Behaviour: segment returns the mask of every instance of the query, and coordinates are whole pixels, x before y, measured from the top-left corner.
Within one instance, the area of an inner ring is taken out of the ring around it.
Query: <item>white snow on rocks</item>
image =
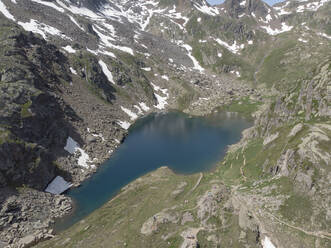
[[[302,5],[298,6],[296,12],[301,13],[305,11],[316,11],[326,3],[331,0],[320,0],[322,1],[318,1],[306,3]]]
[[[99,53],[102,54],[115,58],[116,58],[116,55],[114,53],[107,51],[98,49],[100,50],[97,51],[98,55]]]
[[[125,10],[121,7],[115,9],[110,5],[105,5],[101,11],[102,14],[108,18],[113,19],[114,19],[123,23],[123,18],[131,23],[136,23],[140,26],[141,30],[145,30],[147,27],[152,17],[155,13],[160,13],[164,11],[164,10],[152,8],[157,6],[158,2],[151,0],[147,0],[149,1],[132,1],[132,5],[129,9]],[[135,10],[139,9],[139,11],[138,12]]]
[[[269,26],[261,26],[261,28],[265,29],[268,34],[271,35],[277,35],[284,32],[288,32],[288,31],[292,30],[293,26],[289,26],[285,23],[282,23],[282,27],[279,29],[273,29]]]
[[[132,106],[138,110],[138,113],[136,114],[141,115],[143,114],[142,108],[141,110],[140,106],[136,105]]]
[[[15,17],[9,12],[5,4],[0,0],[0,11],[4,16],[13,21],[16,21]]]
[[[123,111],[129,116],[132,121],[136,120],[138,117],[138,115],[130,110],[122,106],[121,107],[122,111]]]
[[[328,34],[322,33],[318,33],[319,35],[326,38],[331,40],[331,36],[326,35]]]
[[[77,7],[73,5],[67,4],[70,2],[68,1],[64,1],[67,3],[65,4],[60,0],[55,1],[63,8],[74,14],[75,14],[87,17],[93,19],[97,19],[101,17],[96,14],[96,13],[86,8],[82,7]]]
[[[151,67],[144,67],[146,68],[141,68],[142,70],[147,71],[149,71],[147,72],[151,71]]]
[[[117,122],[119,126],[120,125],[123,129],[128,130],[131,125],[130,123],[126,121],[122,121],[118,120]]]
[[[204,70],[204,69],[199,63],[196,58],[192,55],[192,50],[193,50],[191,46],[187,44],[184,44],[183,41],[180,40],[176,42],[176,44],[186,49],[188,53],[187,55],[189,56],[193,63],[193,69],[198,70],[201,74]]]
[[[44,191],[52,194],[56,194],[58,195],[64,192],[70,188],[71,186],[72,188],[72,184],[64,180],[64,178],[60,176],[57,176],[47,187]]]
[[[270,237],[264,236],[266,237],[262,240],[261,244],[262,243],[263,248],[276,248],[273,244],[269,238]]]
[[[85,32],[85,31],[81,25],[74,19],[75,18],[70,15],[68,15],[71,21],[78,27],[83,31]]]
[[[69,45],[65,46],[67,47],[62,47],[62,50],[63,48],[66,52],[71,53],[76,53],[76,50],[74,49]]]
[[[197,20],[197,22],[201,22],[201,17],[198,17]]]
[[[222,53],[219,53],[217,54],[220,59],[222,57]]]
[[[69,37],[68,37],[65,35],[59,30],[51,26],[47,25],[43,23],[39,23],[39,22],[33,19],[31,19],[30,22],[25,23],[23,22],[18,22],[18,24],[22,26],[26,31],[30,31],[34,33],[40,34],[46,41],[47,39],[47,34],[59,36],[64,39],[71,40],[73,40]]]
[[[253,44],[253,40],[248,40],[248,44],[251,45]]]
[[[290,1],[287,1],[286,3],[281,6],[277,7],[273,7],[275,11],[276,10],[278,15],[292,14],[290,13],[293,13],[285,10],[285,9],[290,3]]]
[[[151,109],[145,104],[147,103],[141,102],[140,101],[139,105],[143,110],[147,112],[148,111]]]
[[[169,81],[169,77],[166,75],[162,75],[161,78],[167,81]]]
[[[226,42],[221,40],[221,39],[218,38],[213,40],[217,41],[216,42],[222,46],[223,46],[231,52],[235,54],[240,54],[239,51],[244,48],[244,44],[239,45],[238,46],[236,41],[231,45],[230,45]]]
[[[101,67],[103,72],[107,78],[109,82],[113,83],[111,84],[116,84],[113,78],[112,74],[105,63],[106,62],[101,61],[103,60],[98,60],[100,61],[98,62]]]
[[[167,101],[169,97],[168,89],[162,89],[158,86],[152,83],[151,84],[155,92],[154,93],[155,96],[158,102],[158,104],[154,106],[156,108],[161,110],[164,109],[167,104],[168,104]],[[156,92],[160,92],[165,96],[162,96],[156,93]]]
[[[78,75],[77,71],[73,68],[71,67],[70,66],[70,70],[72,74],[77,75]]]
[[[81,154],[80,155],[77,162],[78,162],[78,165],[85,168],[93,167],[95,165],[90,165],[87,163],[91,162],[89,158],[89,156],[84,150],[79,147],[78,143],[69,136],[67,139],[67,142],[65,147],[63,148],[71,154],[75,154],[77,151]]]
[[[265,17],[267,22],[269,22],[273,19],[271,15],[269,14]]]
[[[285,9],[282,9],[276,14],[281,15],[287,15],[292,13],[292,12],[284,10]]]
[[[211,7],[209,6],[203,1],[202,5],[198,4],[199,3],[194,3],[194,7],[201,12],[208,15],[215,16],[220,14],[218,8],[214,7]]]
[[[112,44],[109,40],[114,41],[116,40],[114,38],[103,34],[99,29],[101,29],[101,27],[94,25],[93,26],[93,30],[96,32],[100,39],[102,44],[107,47],[123,51],[124,52],[128,53],[132,55],[134,55],[134,53],[132,49],[128,47],[120,46]],[[106,31],[104,32],[110,32],[108,31],[110,30]]]
[[[43,5],[50,7],[62,13],[64,13],[65,10],[62,8],[56,5],[55,3],[47,1],[37,0],[30,0],[30,1]]]
[[[166,13],[162,13],[163,15],[168,17],[170,20],[172,22],[185,32],[187,32],[186,31],[185,27],[189,20],[189,18],[185,16],[181,15],[183,14],[179,12],[176,12],[176,5],[173,5],[173,8]],[[175,21],[172,19],[179,20],[184,20],[184,22],[182,25],[181,22]]]
[[[245,6],[246,4],[246,0],[240,2],[240,6]]]

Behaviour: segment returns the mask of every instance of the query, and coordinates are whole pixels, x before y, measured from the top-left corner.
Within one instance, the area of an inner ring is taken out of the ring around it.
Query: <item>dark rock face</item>
[[[0,186],[11,185],[19,186],[24,185],[37,189],[42,190],[55,175],[57,168],[52,162],[55,157],[49,150],[65,145],[68,129],[68,125],[66,121],[67,113],[72,118],[76,118],[69,107],[65,105],[58,95],[58,87],[61,82],[66,82],[70,80],[66,58],[55,46],[47,44],[44,40],[38,39],[32,34],[23,33],[18,28],[8,27],[6,23],[0,26],[2,36],[0,57],[3,62],[0,69],[1,80],[0,85],[1,92],[0,99],[0,174]]]
[[[93,56],[88,55],[84,56],[80,56],[77,65],[78,67],[83,68],[81,75],[87,82],[95,93],[99,96],[104,100],[110,103],[111,103],[113,99],[115,99],[114,93],[115,91],[114,87],[113,87],[104,74],[102,70],[102,69],[98,63],[98,60]]]
[[[109,1],[106,0],[71,0],[69,1],[76,5],[80,7],[85,7],[92,10],[96,11],[101,7]]]
[[[258,17],[263,17],[267,15],[268,13],[267,5],[263,2],[259,0],[226,0],[222,6],[226,8],[227,11],[231,17],[237,17],[241,14],[245,13],[249,15],[253,14]]]

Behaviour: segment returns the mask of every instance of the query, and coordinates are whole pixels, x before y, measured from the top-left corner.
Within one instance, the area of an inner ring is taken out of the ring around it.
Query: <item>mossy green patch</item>
[[[29,101],[27,102],[21,106],[21,118],[27,118],[32,116],[31,110],[30,108],[32,104],[32,101]]]

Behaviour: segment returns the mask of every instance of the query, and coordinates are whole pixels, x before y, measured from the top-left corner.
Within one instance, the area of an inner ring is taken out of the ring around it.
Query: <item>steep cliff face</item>
[[[16,27],[1,19],[1,65],[0,80],[1,94],[0,98],[1,106],[1,130],[0,169],[2,181],[1,186],[7,185],[26,186],[42,190],[54,176],[57,169],[53,163],[54,157],[51,151],[55,148],[64,145],[67,134],[67,124],[66,119],[71,114],[70,109],[66,106],[58,95],[59,84],[66,83],[70,81],[68,60],[56,47],[47,43],[31,34],[27,34]]]

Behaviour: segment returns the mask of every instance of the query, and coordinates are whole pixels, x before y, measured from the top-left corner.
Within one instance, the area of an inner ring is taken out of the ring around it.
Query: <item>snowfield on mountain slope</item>
[[[111,84],[116,84],[113,78],[112,74],[108,68],[106,64],[106,63],[101,60],[99,60],[99,64],[101,67],[103,72],[107,78],[109,82],[113,83]]]
[[[126,107],[121,106],[122,111],[124,112],[130,117],[131,121],[133,121],[137,119],[138,117],[138,115],[130,110],[131,109],[124,108]]]
[[[151,84],[154,90],[154,94],[157,100],[158,104],[154,106],[156,108],[160,110],[166,109],[165,108],[165,107],[168,103],[167,101],[169,97],[168,89],[163,89],[160,87],[152,83]],[[160,92],[165,96],[162,96],[155,92]]]
[[[282,23],[282,27],[278,29],[274,29],[269,26],[261,26],[261,28],[263,28],[268,34],[273,35],[271,36],[277,35],[281,33],[287,32],[292,30],[293,26],[289,26],[285,23]]]
[[[208,15],[215,16],[220,14],[219,10],[217,9],[219,8],[207,6],[207,5],[204,1],[202,5],[201,5],[197,3],[194,3],[194,7],[201,12]]]
[[[65,35],[59,30],[58,29],[43,23],[38,22],[37,20],[31,19],[30,22],[25,22],[27,23],[22,22],[18,22],[19,25],[23,27],[26,31],[30,31],[34,33],[40,34],[45,40],[48,40],[48,35],[58,36],[62,38],[62,39],[71,40],[73,39]]]
[[[11,20],[16,21],[15,17],[9,12],[5,4],[0,0],[0,12],[6,17]]]
[[[55,3],[41,0],[29,0],[35,3],[41,4],[52,8],[59,12],[63,13],[66,11],[62,8],[57,6]]]
[[[238,46],[236,41],[231,45],[230,46],[227,42],[220,40],[222,39],[217,38],[213,38],[218,44],[224,47],[231,52],[235,54],[240,54],[239,51],[243,49],[244,49],[245,45],[243,44],[239,45]]]

